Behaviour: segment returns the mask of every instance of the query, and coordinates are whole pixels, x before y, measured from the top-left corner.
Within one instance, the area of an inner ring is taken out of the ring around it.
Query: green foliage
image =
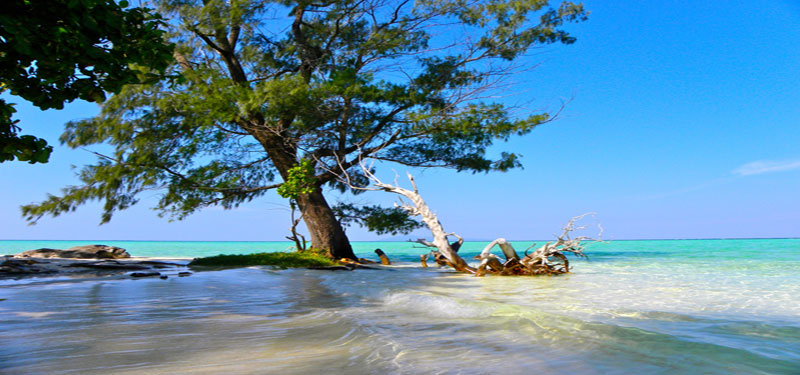
[[[304,159],[297,165],[288,170],[288,176],[282,185],[277,188],[277,193],[282,197],[294,200],[301,194],[310,194],[317,188],[314,167],[312,162],[308,159]]]
[[[0,12],[0,83],[14,94],[42,109],[62,109],[64,103],[78,98],[93,102],[104,102],[107,92],[117,93],[125,84],[157,81],[172,59],[172,46],[164,41],[163,19],[146,8],[129,8],[126,1],[116,3],[112,0],[4,0]],[[4,102],[0,104],[0,112],[3,116],[0,126],[0,162],[17,159],[31,163],[48,161],[51,149],[44,140],[30,136],[17,136],[16,120],[9,126],[10,117],[5,116],[12,107]]]
[[[30,164],[47,162],[52,151],[52,147],[47,145],[45,140],[28,135],[18,136],[17,133],[19,130],[17,124],[19,120],[13,120],[12,116],[15,111],[13,104],[9,104],[0,98],[0,163],[16,159],[20,161],[28,161]]]
[[[354,184],[366,184],[358,163],[369,159],[415,167],[442,167],[471,172],[504,171],[521,166],[517,153],[488,149],[514,136],[524,135],[552,118],[546,113],[515,115],[513,109],[490,100],[497,81],[514,73],[513,66],[533,47],[555,43],[571,44],[575,39],[560,27],[586,18],[582,5],[565,1],[552,7],[547,0],[422,0],[413,2],[344,0],[335,2],[222,0],[162,0],[158,10],[169,17],[169,34],[176,47],[176,61],[168,68],[169,75],[180,75],[182,79],[127,86],[106,101],[98,117],[69,123],[61,141],[74,148],[107,143],[115,150],[81,172],[81,185],[70,187],[40,203],[22,207],[28,220],[69,211],[88,200],[104,201],[104,222],[117,210],[133,205],[139,192],[161,189],[164,193],[155,209],[179,219],[205,206],[235,207],[282,185],[279,194],[293,200],[324,184],[337,184],[337,177],[347,174]],[[365,208],[357,214],[368,227],[394,234],[386,222],[398,222],[411,228],[393,212]]]
[[[323,266],[331,266],[336,264],[328,258],[320,253],[309,251],[302,252],[284,252],[264,253],[237,255],[220,255],[200,258],[196,258],[190,262],[189,266],[230,267],[240,267],[262,265],[266,265],[287,268],[293,268]]]
[[[374,232],[379,235],[388,234],[394,235],[401,234],[407,234],[416,229],[423,227],[425,225],[410,217],[405,211],[398,207],[386,208],[378,206],[365,206],[359,207],[352,204],[341,203],[333,207],[334,212],[340,222],[345,226],[350,226],[353,224],[357,224],[362,227],[366,227],[369,231]]]

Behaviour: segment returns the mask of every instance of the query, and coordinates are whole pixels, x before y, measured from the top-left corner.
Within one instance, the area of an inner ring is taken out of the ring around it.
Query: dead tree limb
[[[520,262],[525,267],[532,270],[537,269],[542,272],[549,273],[565,273],[569,272],[569,263],[564,253],[569,253],[581,257],[587,257],[584,253],[585,247],[585,242],[599,241],[593,238],[582,236],[571,238],[570,233],[574,231],[586,229],[589,225],[576,226],[576,222],[595,213],[587,213],[571,218],[564,227],[562,234],[558,236],[556,242],[549,242],[539,248],[531,254],[525,256]],[[601,231],[602,236],[602,227],[600,227]]]
[[[291,213],[291,227],[289,228],[291,235],[286,237],[289,240],[294,241],[297,251],[303,251],[307,250],[307,242],[304,236],[297,231],[297,227],[300,222],[302,218],[302,213],[299,217],[295,218],[295,214],[297,207],[296,203],[292,200],[290,201]]]
[[[475,269],[467,264],[457,253],[450,244],[447,237],[453,234],[446,232],[435,214],[420,195],[414,179],[411,174],[406,174],[411,184],[412,189],[406,189],[399,186],[385,183],[380,180],[366,167],[362,165],[362,171],[377,189],[397,194],[408,199],[410,202],[401,201],[402,203],[396,205],[407,212],[410,216],[419,216],[432,232],[433,236],[433,242],[422,239],[416,241],[429,247],[435,247],[441,255],[445,258],[448,265],[461,272],[466,272],[475,273]],[[463,243],[463,239],[459,240]]]
[[[516,252],[512,245],[504,238],[498,238],[486,246],[483,250],[480,255],[481,259],[485,258],[489,254],[491,254],[491,249],[496,245],[500,247],[503,252],[506,259],[514,259],[519,260],[519,257]]]
[[[593,213],[583,214],[570,219],[555,242],[548,242],[532,253],[520,258],[513,246],[504,238],[498,238],[487,245],[475,259],[480,261],[477,268],[471,266],[457,253],[464,239],[457,234],[446,232],[435,214],[421,196],[413,176],[407,173],[412,189],[401,188],[396,181],[394,185],[382,182],[365,165],[361,164],[362,172],[372,183],[372,187],[354,186],[347,177],[341,180],[352,188],[366,190],[381,190],[401,195],[400,203],[394,204],[412,216],[419,216],[433,234],[433,241],[418,239],[414,242],[437,249],[432,252],[437,264],[450,266],[457,271],[471,273],[477,276],[483,276],[488,273],[502,275],[551,275],[569,272],[569,263],[565,255],[567,252],[584,258],[585,241],[597,241],[593,238],[582,236],[571,238],[570,233],[577,230],[587,229],[587,226],[576,226],[576,222]],[[490,252],[496,246],[501,248],[505,261]],[[420,257],[422,265],[426,267],[427,254]],[[455,236],[458,240],[452,243],[448,242],[448,236]],[[406,198],[408,202],[401,198]]]

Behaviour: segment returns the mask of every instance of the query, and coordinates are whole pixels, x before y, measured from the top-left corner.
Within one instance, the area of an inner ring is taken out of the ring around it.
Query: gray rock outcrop
[[[83,246],[77,246],[64,250],[44,248],[22,252],[13,256],[17,258],[65,258],[88,259],[117,259],[130,258],[130,254],[124,249],[118,247],[105,245],[85,245]]]
[[[129,276],[134,278],[152,276],[169,278],[158,271],[184,276],[181,272],[186,265],[184,261],[169,262],[138,258],[132,258],[126,250],[118,247],[103,245],[87,245],[74,247],[64,250],[45,248],[27,251],[13,255],[0,256],[0,279],[11,278],[57,276],[66,276],[75,277],[107,276],[136,271]]]
[[[78,276],[82,275],[93,276],[113,275],[133,271],[156,274],[152,276],[162,276],[158,271],[180,275],[186,264],[182,263],[132,259],[117,260],[111,259],[91,259],[57,258],[53,257],[45,258],[2,256],[0,260],[0,279],[8,277],[15,278],[33,276],[37,277],[48,276]]]

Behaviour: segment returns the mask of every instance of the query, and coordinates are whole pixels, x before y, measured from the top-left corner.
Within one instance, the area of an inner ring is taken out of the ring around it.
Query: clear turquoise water
[[[72,279],[29,279],[4,282],[0,291],[0,357],[0,374],[313,374],[317,373],[378,374],[392,373],[409,374],[560,373],[595,374],[800,374],[800,239],[747,240],[616,241],[592,245],[589,260],[574,260],[572,274],[555,277],[476,277],[418,266],[419,254],[427,251],[402,242],[354,243],[358,255],[375,257],[371,250],[379,246],[399,265],[388,271],[327,272],[306,270],[274,270],[259,267],[213,272],[198,272],[187,278],[133,280],[123,277],[94,280]],[[99,242],[127,248],[135,256],[193,257],[223,253],[244,253],[287,248],[289,243],[241,242]],[[0,241],[0,254],[42,247],[66,247],[89,242]],[[466,257],[479,251],[484,243],[467,243],[462,251]],[[520,252],[528,244],[514,241]]]
[[[800,239],[745,239],[741,240],[721,239],[719,240],[644,240],[612,241],[590,244],[590,254],[593,261],[642,261],[652,258],[679,258],[684,261],[699,260],[706,260],[712,255],[716,261],[739,260],[748,261],[761,258],[761,252],[769,253],[773,261],[798,261],[800,254]],[[64,249],[74,246],[93,244],[104,244],[125,248],[134,256],[193,258],[221,254],[243,254],[270,251],[290,251],[294,247],[293,243],[284,241],[93,241],[68,241],[0,240],[0,254],[10,254],[38,248],[51,248]],[[388,254],[403,260],[416,261],[419,255],[428,251],[420,245],[408,242],[352,242],[354,250],[360,256],[374,256],[373,250],[380,247]],[[466,242],[462,248],[462,254],[471,255],[478,254],[488,242]],[[542,244],[547,241],[511,241],[519,252],[534,244]]]

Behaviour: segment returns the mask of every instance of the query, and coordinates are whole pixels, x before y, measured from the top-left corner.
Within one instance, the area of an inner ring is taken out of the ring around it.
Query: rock
[[[15,255],[15,257],[28,257],[51,258],[67,258],[90,259],[113,259],[130,258],[130,254],[124,249],[117,247],[105,245],[85,245],[83,246],[78,246],[65,250],[44,248],[26,251]]]
[[[189,272],[179,272],[178,275],[180,277],[186,277],[191,275],[193,273]]]
[[[135,278],[148,277],[159,277],[162,275],[158,272],[135,272],[130,274],[130,276]]]
[[[162,275],[161,274],[160,279],[164,280],[168,279],[168,276],[166,275]]]
[[[44,258],[59,257],[59,254],[64,250],[45,248],[41,248],[34,250],[30,250],[20,253],[13,255],[15,257],[37,257]]]
[[[95,254],[94,258],[105,259],[116,259],[131,258],[130,254],[125,249],[113,246],[103,245],[85,245],[83,246],[77,246],[66,250],[66,252],[76,252],[76,254]]]
[[[151,268],[143,265],[137,264],[127,264],[105,263],[76,263],[63,266],[65,267],[73,267],[90,268],[102,270],[147,270]]]
[[[139,261],[138,264],[146,265],[149,267],[157,269],[165,269],[185,266],[186,265],[172,262],[156,261],[149,260],[145,261]]]
[[[57,271],[39,265],[40,262],[28,259],[8,259],[0,264],[0,274],[26,274],[49,273],[53,273]]]
[[[110,275],[134,271],[139,271],[134,277],[160,276],[160,272],[156,272],[156,268],[161,268],[168,263],[176,265],[168,270],[178,272],[180,267],[185,267],[185,265],[178,263],[157,262],[151,261],[141,261],[134,259],[122,259],[118,260],[110,259],[99,260],[68,258],[32,258],[18,257],[16,258],[0,258],[0,279],[9,277],[14,278],[31,276],[88,275]]]

